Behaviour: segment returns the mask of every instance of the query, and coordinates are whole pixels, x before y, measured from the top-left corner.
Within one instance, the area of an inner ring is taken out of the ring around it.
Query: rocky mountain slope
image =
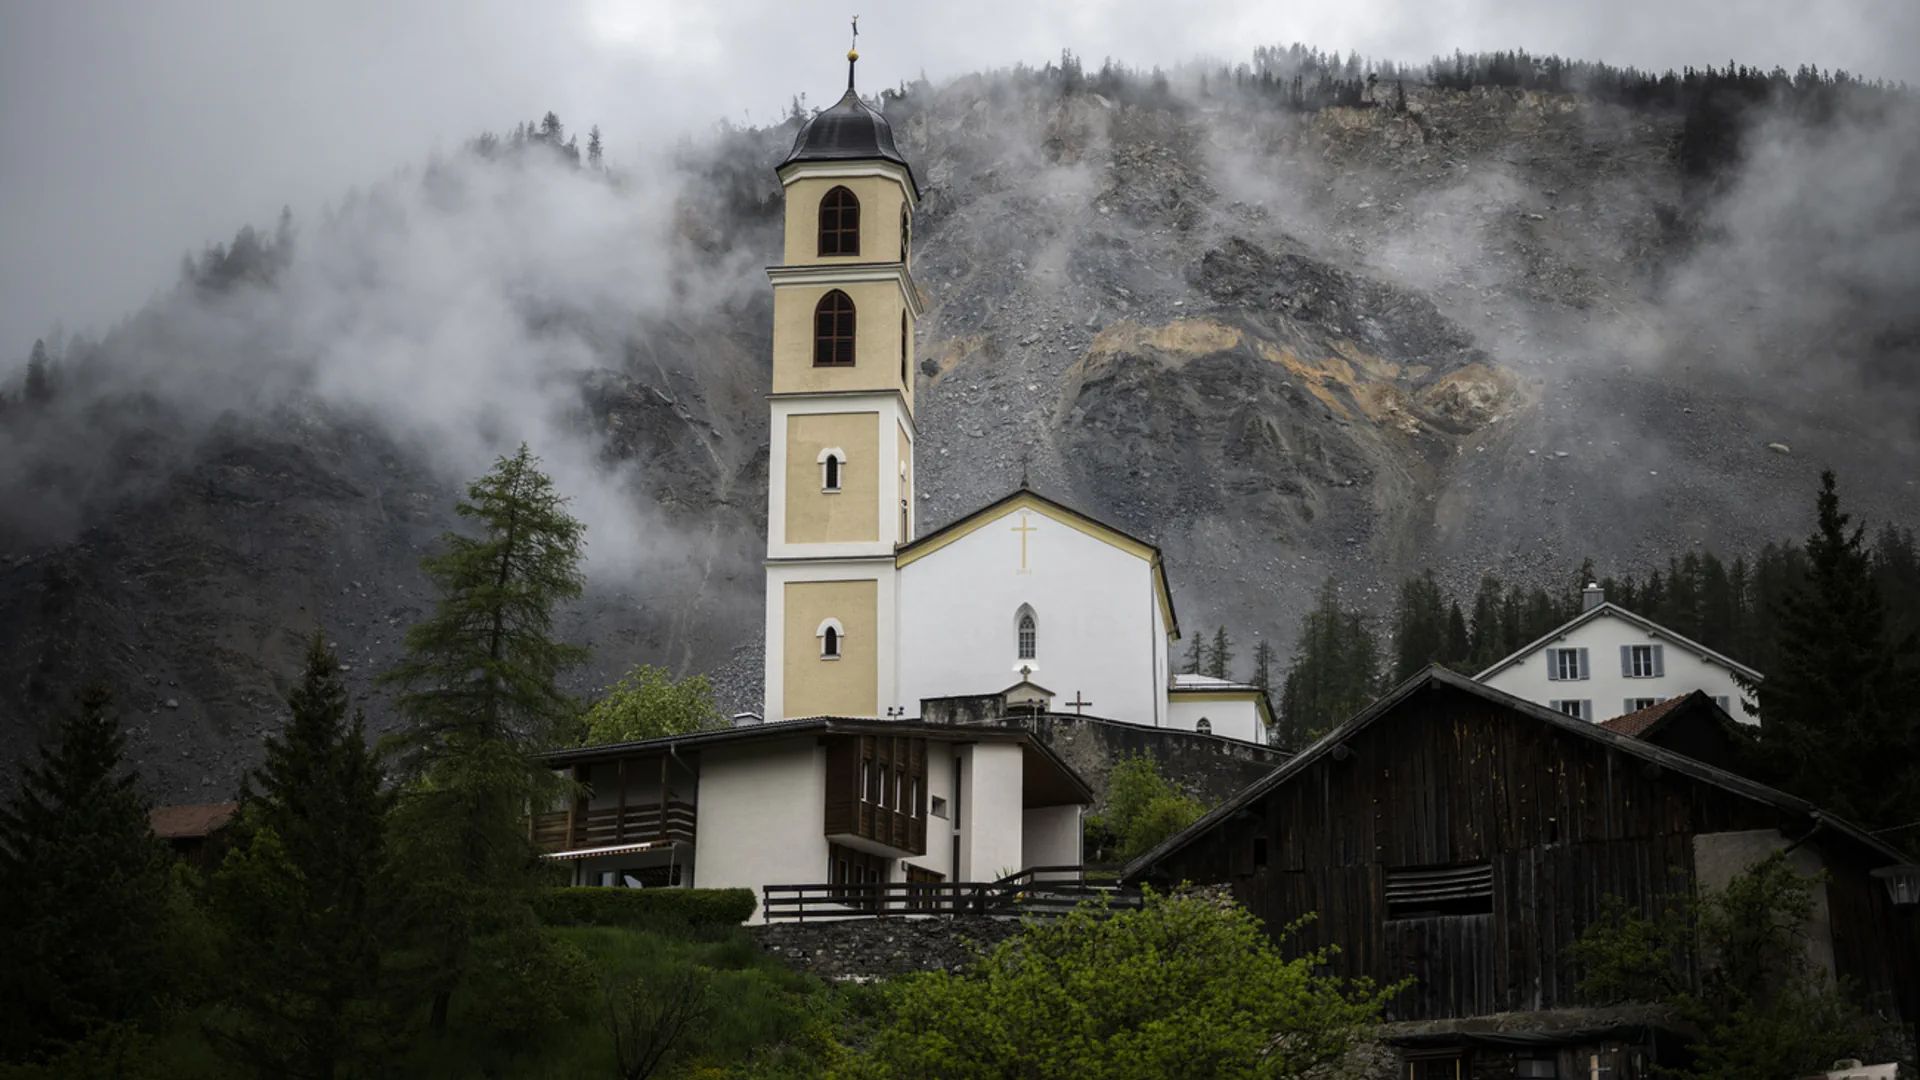
[[[1287,642],[1311,591],[1329,574],[1376,608],[1397,576],[1425,565],[1462,584],[1484,573],[1559,580],[1584,556],[1629,571],[1695,543],[1727,552],[1802,531],[1817,469],[1839,468],[1852,506],[1869,519],[1920,520],[1920,430],[1913,363],[1920,323],[1920,130],[1910,108],[1811,127],[1763,117],[1750,134],[1745,164],[1710,191],[1686,183],[1670,162],[1681,118],[1530,91],[1409,89],[1409,107],[1294,111],[1198,88],[1135,104],[1004,74],[915,89],[888,110],[927,191],[916,229],[916,276],[930,306],[920,336],[921,529],[937,527],[1031,476],[1036,486],[1163,545],[1184,624]],[[770,300],[759,268],[777,259],[781,130],[741,132],[607,179],[528,158],[442,162],[295,231],[257,273],[200,276],[96,342],[62,344],[53,399],[0,414],[0,740],[18,758],[79,681],[98,674],[119,689],[149,781],[165,798],[215,798],[231,790],[316,624],[341,646],[377,730],[391,721],[370,682],[430,600],[415,564],[452,518],[458,487],[520,438],[532,442],[589,523],[590,587],[565,629],[597,650],[582,691],[641,661],[718,674],[731,706],[757,701]]]

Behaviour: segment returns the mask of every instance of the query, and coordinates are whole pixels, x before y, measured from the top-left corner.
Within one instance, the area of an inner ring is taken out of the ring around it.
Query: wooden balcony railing
[[[693,804],[677,801],[583,811],[556,811],[535,815],[531,823],[532,838],[537,845],[550,852],[653,842],[678,841],[693,842],[696,834],[696,814]]]
[[[1143,902],[1139,890],[1089,882],[1082,867],[1035,867],[993,882],[907,882],[776,885],[763,886],[762,909],[768,921],[928,915],[963,915],[1060,917],[1083,903],[1102,903],[1108,912],[1136,909]]]

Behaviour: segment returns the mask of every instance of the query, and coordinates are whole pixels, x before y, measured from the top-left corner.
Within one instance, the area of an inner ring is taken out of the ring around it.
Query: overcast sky
[[[1070,3],[993,0],[948,5],[754,0],[343,0],[261,3],[256,0],[0,0],[0,372],[54,325],[97,333],[171,281],[179,256],[250,222],[269,227],[283,203],[306,219],[354,185],[376,181],[484,128],[500,129],[553,108],[575,129],[600,124],[614,160],[633,165],[644,139],[730,120],[768,121],[799,91],[822,105],[839,91],[849,9],[861,12],[862,85],[873,89],[924,73],[935,80],[981,68],[1043,63],[1069,47],[1093,65],[1107,55],[1136,66],[1170,65],[1198,55],[1244,61],[1254,45],[1295,42],[1411,61],[1442,51],[1517,47],[1652,68],[1737,61],[1791,67],[1803,62],[1920,83],[1920,2],[1910,0],[1434,0],[1334,4],[1276,0],[1080,0]]]

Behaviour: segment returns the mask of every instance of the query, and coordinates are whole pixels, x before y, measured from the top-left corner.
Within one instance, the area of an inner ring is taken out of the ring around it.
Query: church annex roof
[[[865,103],[850,84],[845,94],[832,106],[817,113],[801,127],[791,151],[778,168],[805,162],[880,160],[897,164],[905,170],[915,199],[921,194],[911,166],[897,148],[890,125],[882,114]]]
[[[1180,633],[1159,547],[1060,502],[1042,495],[1024,483],[1010,493],[925,535],[895,549],[896,568],[903,568],[980,529],[1006,513],[1023,508],[1031,509],[1075,530],[1134,555],[1150,564],[1160,596],[1168,638],[1178,640]]]

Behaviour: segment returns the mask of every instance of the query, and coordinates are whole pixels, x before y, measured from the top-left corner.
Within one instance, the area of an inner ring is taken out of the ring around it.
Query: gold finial
[[[849,67],[848,91],[852,91],[854,87],[854,67],[859,57],[857,49],[858,23],[859,15],[853,15],[852,20],[852,39],[847,56]]]

